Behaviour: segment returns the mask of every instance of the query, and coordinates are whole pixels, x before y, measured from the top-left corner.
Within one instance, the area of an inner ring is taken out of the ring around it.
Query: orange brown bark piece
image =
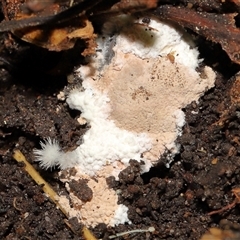
[[[149,9],[157,7],[157,0],[130,0],[132,1],[126,0],[122,0],[118,3],[114,4],[111,10],[116,11],[121,11],[125,9],[128,10],[134,9],[136,11],[140,9]]]
[[[91,54],[95,52],[95,45],[94,43],[96,35],[94,34],[94,30],[92,25],[90,21],[84,16],[80,16],[70,20],[63,24],[47,27],[46,26],[42,27],[37,26],[35,27],[26,27],[11,31],[17,36],[23,40],[44,48],[46,48],[51,51],[58,51],[67,50],[73,47],[78,39],[84,39],[87,44],[86,51],[82,54],[86,55]],[[35,10],[40,8],[41,12],[35,11],[25,13],[26,7],[25,5],[33,2],[25,0],[23,4],[19,1],[14,0],[10,0],[5,7],[7,15],[6,17],[11,20],[12,19],[18,20],[19,19],[29,19],[32,17],[41,16],[45,16],[58,13],[61,11],[61,6],[52,2],[52,0],[46,2],[47,6],[43,5],[29,5]]]
[[[198,12],[193,9],[165,5],[159,7],[155,12],[156,15],[164,19],[168,19],[178,23],[184,27],[188,28],[199,34],[216,43],[220,43],[222,47],[227,53],[232,61],[236,63],[240,64],[240,30],[235,25],[235,21],[234,17],[238,14],[233,13],[229,14],[222,14],[202,12]]]

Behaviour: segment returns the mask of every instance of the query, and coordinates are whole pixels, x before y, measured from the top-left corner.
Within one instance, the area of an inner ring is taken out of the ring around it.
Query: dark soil
[[[204,39],[197,39],[200,43],[199,49],[207,64],[215,68],[218,74],[215,88],[211,90],[200,99],[199,104],[193,103],[185,109],[187,123],[178,142],[182,145],[180,153],[171,164],[170,168],[165,167],[166,158],[162,157],[158,165],[152,168],[149,173],[141,175],[139,171],[141,163],[132,160],[131,165],[120,174],[118,183],[113,179],[108,179],[109,185],[115,189],[121,190],[119,202],[129,207],[129,215],[132,225],[120,225],[114,228],[107,228],[103,223],[92,230],[96,237],[107,239],[109,235],[133,229],[146,229],[152,225],[157,230],[153,233],[138,233],[123,239],[183,239],[198,239],[211,227],[231,228],[234,233],[240,231],[240,204],[236,203],[233,207],[225,210],[218,214],[208,215],[211,211],[220,209],[235,201],[236,197],[230,190],[240,188],[240,106],[230,107],[230,100],[229,91],[235,80],[234,75],[240,68],[232,63],[218,45],[213,45]],[[42,190],[28,175],[24,170],[23,165],[16,162],[12,157],[13,149],[20,149],[26,157],[57,192],[64,191],[63,185],[59,181],[57,177],[57,171],[42,171],[34,161],[32,150],[39,147],[39,141],[47,137],[58,139],[62,146],[69,149],[74,148],[81,135],[86,131],[86,127],[80,127],[76,120],[78,113],[69,109],[64,101],[58,100],[56,96],[64,87],[70,88],[80,81],[77,77],[69,74],[79,62],[81,50],[81,45],[73,51],[58,53],[52,53],[37,47],[22,42],[4,33],[1,37],[0,76],[0,162],[1,167],[0,176],[0,239],[82,239],[81,226],[77,224],[75,219],[70,219],[66,225],[65,217],[45,195]],[[223,111],[227,111],[227,118],[219,124]]]

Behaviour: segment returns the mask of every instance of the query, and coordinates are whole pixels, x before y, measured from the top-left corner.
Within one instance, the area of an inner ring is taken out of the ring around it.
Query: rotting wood
[[[199,12],[193,9],[189,8],[180,7],[176,7],[168,5],[163,5],[158,8],[154,11],[155,15],[163,19],[167,19],[176,22],[184,27],[188,28],[212,41],[216,43],[220,43],[222,47],[227,53],[232,61],[240,65],[240,29],[235,26],[235,21],[234,17],[236,17],[238,13],[223,14],[217,13]]]

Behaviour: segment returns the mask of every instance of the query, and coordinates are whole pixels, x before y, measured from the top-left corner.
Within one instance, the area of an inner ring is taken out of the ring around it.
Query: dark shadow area
[[[232,62],[225,51],[221,48],[220,44],[216,44],[212,42],[205,39],[204,37],[198,36],[197,39],[197,44],[200,54],[199,59],[204,59],[203,61],[206,65],[210,66],[216,71],[223,75],[224,77],[228,79],[234,75],[240,70],[240,66],[239,65]]]
[[[74,68],[79,65],[83,60],[81,53],[84,47],[84,45],[81,41],[77,43],[75,47],[67,51],[57,52],[50,51],[46,49],[29,44],[15,38],[17,44],[15,49],[4,49],[1,54],[0,61],[0,67],[5,73],[5,84],[8,80],[11,84],[22,85],[31,88],[41,93],[47,94],[51,94],[63,88],[67,85],[67,75],[73,72]]]
[[[164,178],[169,175],[169,170],[171,169],[166,168],[165,164],[162,162],[161,162],[156,165],[156,166],[150,168],[152,169],[148,170],[150,171],[141,175],[141,176],[143,180],[144,184],[148,184],[152,178],[156,177],[160,178]]]

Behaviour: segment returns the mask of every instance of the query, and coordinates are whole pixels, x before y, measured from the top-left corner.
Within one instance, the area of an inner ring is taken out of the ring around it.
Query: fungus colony
[[[180,27],[168,22],[162,22],[157,19],[150,19],[146,22],[143,18],[136,18],[125,15],[120,15],[110,22],[106,22],[103,27],[103,34],[97,38],[97,45],[96,54],[87,58],[89,62],[77,71],[82,79],[82,87],[71,90],[66,100],[70,108],[80,110],[79,124],[89,123],[90,128],[82,138],[81,144],[72,152],[63,152],[55,141],[49,139],[42,144],[43,150],[35,150],[36,158],[45,169],[57,165],[63,170],[60,174],[60,178],[64,182],[69,193],[69,199],[62,195],[58,201],[66,202],[70,216],[75,216],[82,222],[88,226],[94,226],[103,222],[111,226],[129,221],[126,206],[117,204],[118,198],[117,193],[108,187],[106,181],[106,177],[113,176],[117,179],[119,172],[128,166],[130,158],[146,163],[142,166],[142,172],[147,172],[159,159],[164,152],[168,151],[169,163],[180,148],[175,142],[177,136],[181,134],[181,128],[185,124],[184,113],[181,109],[193,101],[197,101],[206,91],[214,86],[215,74],[210,67],[199,67],[201,61],[198,57],[199,53],[189,36]],[[76,185],[80,186],[78,192],[76,189]]]

